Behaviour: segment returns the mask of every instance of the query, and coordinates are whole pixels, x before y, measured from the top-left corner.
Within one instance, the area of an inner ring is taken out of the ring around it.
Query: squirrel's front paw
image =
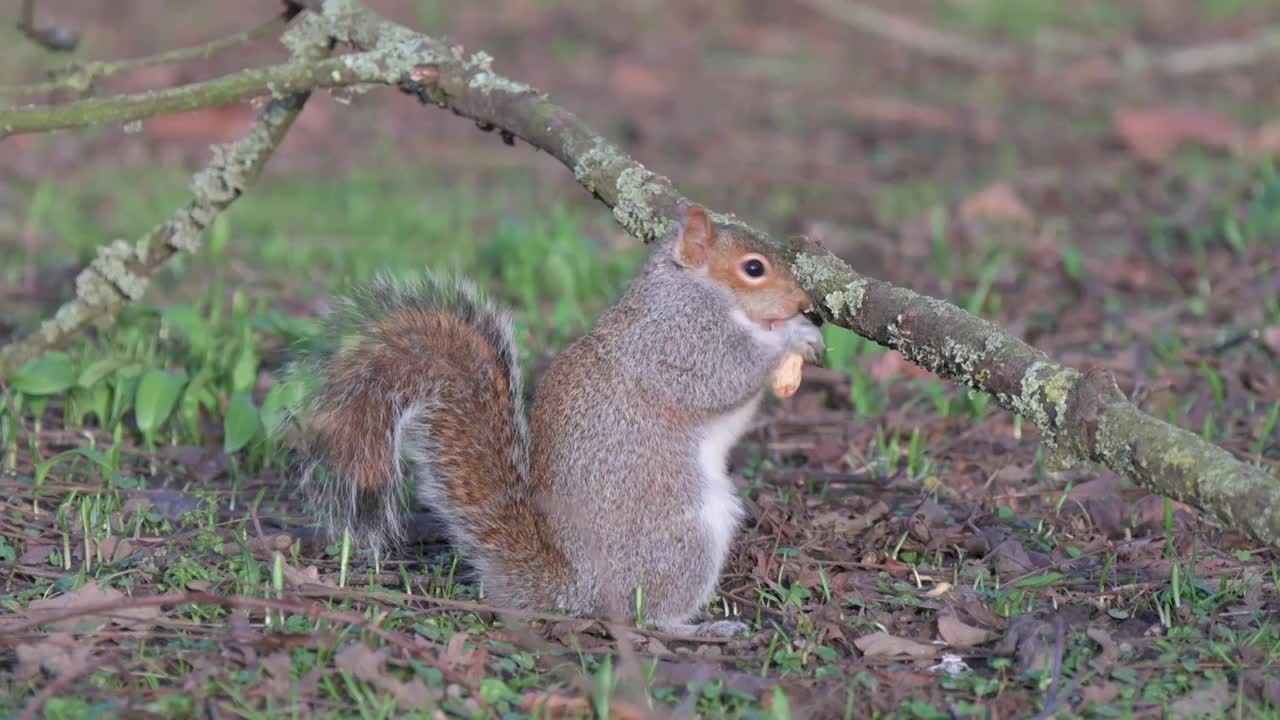
[[[783,329],[786,334],[786,351],[801,353],[808,363],[818,363],[826,351],[825,343],[820,329],[804,315],[796,315],[784,323]]]

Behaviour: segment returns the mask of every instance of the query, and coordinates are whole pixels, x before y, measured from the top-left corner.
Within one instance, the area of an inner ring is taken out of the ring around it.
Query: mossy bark
[[[825,318],[903,354],[907,359],[945,378],[992,395],[1001,406],[1035,423],[1058,464],[1086,460],[1098,462],[1156,493],[1192,504],[1219,517],[1225,523],[1273,547],[1280,547],[1280,480],[1273,471],[1238,460],[1230,453],[1195,434],[1150,416],[1128,401],[1109,372],[1096,368],[1081,370],[1060,365],[997,326],[948,303],[859,275],[837,258],[801,243],[792,243],[794,265],[799,276],[821,302]]]
[[[32,106],[0,109],[0,136],[130,122],[150,117],[230,104],[268,95],[281,98],[319,88],[347,86],[361,82],[360,77],[340,58],[316,62],[300,62],[238,72],[212,80],[173,88],[105,98],[87,100],[52,106]]]

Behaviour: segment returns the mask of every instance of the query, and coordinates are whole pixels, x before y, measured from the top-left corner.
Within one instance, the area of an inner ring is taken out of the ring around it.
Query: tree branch
[[[856,274],[838,258],[800,248],[795,256],[795,268],[802,280],[823,300],[823,315],[838,324],[903,354],[908,360],[954,382],[991,394],[1001,406],[1034,422],[1060,465],[1082,460],[1096,461],[1153,491],[1212,512],[1228,524],[1273,547],[1280,547],[1280,479],[1268,470],[1237,460],[1233,455],[1193,434],[1150,416],[1128,401],[1109,372],[1097,368],[1081,371],[1054,363],[1042,352],[1009,335],[1004,329],[946,302]]]
[[[940,59],[967,65],[980,69],[990,69],[1009,65],[1014,57],[1013,52],[986,44],[926,27],[908,19],[878,9],[868,4],[849,0],[800,0],[802,4],[859,30],[882,37],[912,50]]]
[[[278,97],[324,88],[357,85],[362,81],[341,58],[316,61],[300,61],[264,68],[241,71],[212,80],[167,89],[74,102],[63,105],[0,109],[0,138],[10,135],[135,121],[148,117],[228,104],[268,95]]]
[[[984,70],[1011,68],[1019,52],[920,25],[911,19],[882,11],[869,4],[852,0],[799,0],[806,6],[855,29],[882,38],[923,55]],[[1121,70],[1130,75],[1157,72],[1177,76],[1219,71],[1253,63],[1280,50],[1280,27],[1266,27],[1248,37],[1181,48],[1165,49],[1126,45]],[[1081,55],[1075,51],[1064,57],[1051,55],[1048,60],[1060,62]],[[1097,48],[1085,48],[1090,58],[1096,57]]]
[[[114,318],[125,303],[139,299],[145,291],[149,276],[173,255],[183,251],[192,252],[198,247],[201,235],[218,214],[232,204],[256,178],[301,111],[310,93],[305,91],[273,100],[263,111],[257,123],[247,136],[237,143],[213,147],[213,161],[192,180],[193,199],[187,206],[178,210],[171,219],[155,228],[133,245],[121,239],[100,248],[94,261],[77,276],[75,298],[65,304],[35,332],[0,348],[0,377],[6,376],[22,365],[63,344],[71,337],[93,324]],[[294,54],[305,62],[329,53],[333,44],[325,37],[312,34],[297,41],[293,47]]]
[[[0,86],[0,96],[38,95],[63,90],[70,90],[81,93],[90,92],[97,81],[120,73],[157,65],[183,62],[198,59],[206,59],[218,53],[231,48],[252,43],[259,39],[279,32],[296,14],[298,8],[288,8],[280,14],[255,28],[193,47],[168,51],[149,56],[115,61],[100,61],[54,69],[48,72],[54,79],[41,83],[11,86]]]
[[[1140,69],[1153,65],[1169,75],[1182,76],[1205,72],[1219,71],[1254,63],[1268,55],[1280,52],[1280,27],[1267,27],[1245,39],[1224,41],[1154,53],[1150,60],[1143,56],[1135,63]]]

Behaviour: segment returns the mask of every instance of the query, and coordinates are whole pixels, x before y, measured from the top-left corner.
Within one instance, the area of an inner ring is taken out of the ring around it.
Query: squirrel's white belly
[[[748,428],[762,396],[758,395],[743,406],[714,420],[702,429],[702,436],[698,446],[698,462],[703,480],[701,518],[707,528],[712,541],[711,553],[718,563],[724,558],[743,514],[743,507],[732,481],[727,472],[728,453]]]

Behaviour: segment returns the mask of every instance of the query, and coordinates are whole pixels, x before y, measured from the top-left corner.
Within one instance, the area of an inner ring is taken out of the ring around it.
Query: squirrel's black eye
[[[752,278],[759,278],[764,276],[766,272],[766,268],[764,264],[761,260],[753,258],[744,262],[742,265],[743,272],[748,276]]]

